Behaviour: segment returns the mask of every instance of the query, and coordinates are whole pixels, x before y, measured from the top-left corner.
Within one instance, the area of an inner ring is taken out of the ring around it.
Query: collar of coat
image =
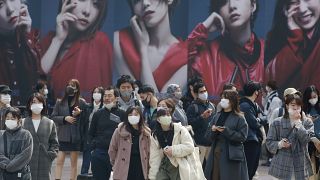
[[[131,136],[131,133],[127,131],[126,126],[122,121],[121,123],[119,123],[118,127],[118,131],[120,136],[125,137]],[[151,130],[147,127],[146,126],[143,130],[143,135],[148,136],[150,136]]]

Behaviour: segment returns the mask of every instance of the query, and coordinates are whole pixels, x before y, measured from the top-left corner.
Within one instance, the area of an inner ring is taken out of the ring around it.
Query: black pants
[[[96,149],[92,152],[91,157],[91,167],[93,175],[93,178],[96,180],[109,180],[112,169],[112,164],[111,166],[110,161],[107,151],[108,150]]]
[[[253,176],[254,176],[259,165],[259,159],[261,151],[261,143],[259,143],[255,141],[248,141],[244,143],[244,149],[246,157],[248,170],[249,179],[252,180]]]

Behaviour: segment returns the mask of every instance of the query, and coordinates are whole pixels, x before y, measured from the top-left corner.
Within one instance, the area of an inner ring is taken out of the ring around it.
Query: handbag
[[[2,175],[4,180],[30,180],[31,178],[31,173],[29,165],[26,165],[24,168],[18,171],[14,172],[9,172],[5,170],[3,171]],[[6,132],[3,133],[4,143],[4,152],[6,157],[10,157],[8,156],[7,147],[7,139]]]
[[[228,152],[229,160],[234,161],[243,161],[245,159],[244,148],[242,143],[233,143],[229,142],[228,145]]]

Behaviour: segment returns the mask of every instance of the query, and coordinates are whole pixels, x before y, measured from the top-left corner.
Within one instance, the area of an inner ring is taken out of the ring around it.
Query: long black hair
[[[311,110],[312,106],[309,102],[309,100],[311,97],[312,92],[315,92],[319,98],[319,90],[313,85],[310,85],[312,86],[307,87],[304,92],[303,97],[303,109],[306,114],[309,114]],[[320,103],[319,99],[318,100],[314,107],[316,110],[319,115],[320,113]]]
[[[133,111],[137,111],[140,117],[139,124],[138,122],[139,131],[141,134],[146,127],[142,112],[140,107],[138,106],[130,106],[127,110],[124,117],[123,122],[127,131],[131,133],[132,133],[133,128],[131,124],[129,123],[128,118],[129,114],[133,112]]]

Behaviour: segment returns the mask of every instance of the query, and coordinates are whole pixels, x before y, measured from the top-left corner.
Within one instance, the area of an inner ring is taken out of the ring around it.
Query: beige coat
[[[182,123],[173,123],[174,129],[174,135],[172,143],[172,157],[168,157],[172,165],[179,168],[180,179],[185,180],[201,180],[205,179],[203,174],[202,167],[195,167],[193,163],[188,163],[189,158],[186,157],[190,156],[196,150],[198,154],[198,148],[195,148],[194,145],[193,140],[187,129],[180,124]],[[148,176],[150,180],[155,180],[160,167],[161,161],[164,156],[163,150],[160,146],[158,141],[155,136],[151,136],[150,151],[150,158],[149,163],[150,165],[149,176]],[[201,164],[198,158],[199,163],[195,164]],[[201,173],[195,173],[195,171],[199,172]],[[198,170],[193,170],[196,168]]]
[[[114,133],[110,144],[108,152],[110,159],[110,161],[113,167],[113,178],[116,180],[127,180],[128,176],[130,162],[131,148],[132,145],[131,138],[132,140],[131,133],[127,131],[124,124],[120,123]],[[146,127],[140,135],[139,140],[139,144],[140,154],[144,178],[147,179],[149,166],[148,164],[149,160],[150,133],[150,129]]]

